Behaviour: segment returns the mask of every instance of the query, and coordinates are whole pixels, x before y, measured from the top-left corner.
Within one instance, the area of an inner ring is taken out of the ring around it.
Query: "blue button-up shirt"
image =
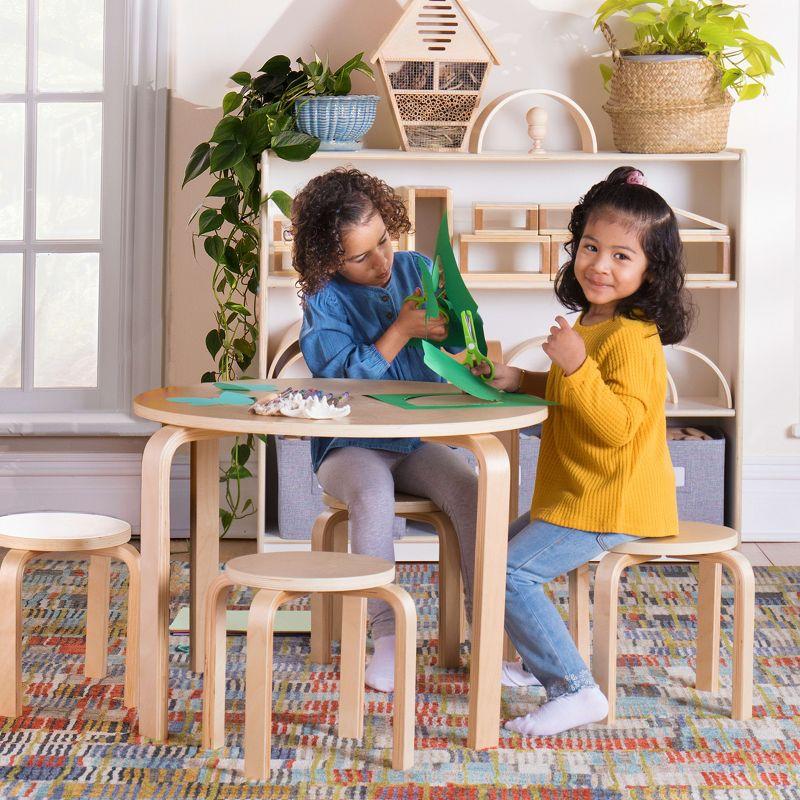
[[[355,284],[338,274],[321,290],[307,298],[300,338],[300,347],[306,362],[314,377],[378,380],[401,380],[442,382],[442,378],[425,365],[421,348],[406,345],[390,364],[374,345],[397,318],[405,298],[422,286],[416,252],[396,252],[394,256],[392,273],[388,284],[384,287]],[[315,437],[310,445],[314,472],[332,448],[354,446],[405,453],[412,451],[421,445],[420,439],[375,439],[321,438]],[[425,262],[430,269],[431,261],[423,256]]]

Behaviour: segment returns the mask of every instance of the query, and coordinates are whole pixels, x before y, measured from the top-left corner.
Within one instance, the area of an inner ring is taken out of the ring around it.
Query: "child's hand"
[[[563,316],[556,316],[557,326],[552,326],[546,342],[543,346],[543,350],[551,360],[561,368],[566,377],[576,371],[584,362],[587,354],[583,340],[578,333],[573,330]]]
[[[517,368],[496,362],[492,362],[494,369],[494,379],[488,383],[495,388],[505,391],[515,392],[520,388],[521,370]],[[490,368],[488,364],[484,362],[471,369],[472,374],[477,376],[490,375]]]
[[[403,305],[395,323],[407,339],[417,338],[426,339],[438,342],[443,341],[447,336],[447,317],[428,318],[426,309],[417,308],[414,300],[407,300]],[[421,296],[421,291],[418,287],[413,294]]]

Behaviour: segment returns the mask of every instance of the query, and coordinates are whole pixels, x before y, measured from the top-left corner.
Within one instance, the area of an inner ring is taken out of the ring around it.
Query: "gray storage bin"
[[[716,524],[724,524],[725,446],[725,438],[723,432],[716,428],[702,428],[701,430],[714,438],[710,440],[674,440],[667,442],[675,474],[679,519],[684,520],[698,521]]]
[[[278,531],[280,538],[310,540],[313,525],[318,515],[327,509],[322,500],[323,492],[312,469],[310,450],[310,443],[309,439],[275,436],[277,471],[277,513]],[[405,519],[395,518],[394,538],[400,538],[405,532]]]

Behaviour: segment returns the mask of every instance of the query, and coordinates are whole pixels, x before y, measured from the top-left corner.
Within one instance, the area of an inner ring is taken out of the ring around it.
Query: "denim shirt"
[[[442,378],[424,364],[422,348],[405,346],[389,364],[374,345],[396,319],[405,299],[422,285],[416,252],[398,252],[394,254],[392,275],[386,287],[369,286],[352,283],[338,274],[323,288],[307,298],[300,336],[300,348],[313,377],[376,380],[400,380],[442,382]],[[315,472],[330,450],[337,447],[356,446],[407,453],[422,445],[418,438],[355,439],[314,437],[311,442],[312,463]],[[423,256],[425,263],[430,268],[431,261]]]

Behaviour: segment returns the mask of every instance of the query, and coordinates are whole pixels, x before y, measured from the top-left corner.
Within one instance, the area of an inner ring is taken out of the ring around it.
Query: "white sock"
[[[378,691],[385,692],[392,692],[394,688],[395,648],[395,636],[391,635],[376,639],[374,643],[374,653],[365,670],[365,681],[366,685]]]
[[[504,724],[506,729],[528,736],[551,736],[582,725],[600,721],[608,715],[608,702],[599,687],[583,688],[577,692],[559,697],[545,703],[531,713],[508,721]]]
[[[509,687],[541,686],[540,681],[531,673],[525,670],[521,662],[511,661],[503,661],[501,676],[501,685]]]

